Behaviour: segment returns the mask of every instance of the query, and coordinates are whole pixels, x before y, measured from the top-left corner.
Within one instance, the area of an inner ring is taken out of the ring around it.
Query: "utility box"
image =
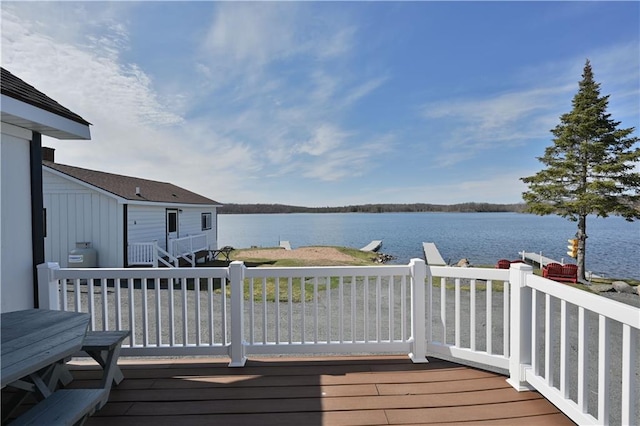
[[[97,267],[97,251],[91,247],[91,242],[76,242],[76,248],[70,251],[68,258],[68,267],[73,268],[90,268]]]

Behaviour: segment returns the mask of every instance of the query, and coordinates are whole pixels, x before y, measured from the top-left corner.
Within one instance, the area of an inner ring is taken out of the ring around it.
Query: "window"
[[[47,236],[47,224],[46,226],[47,218],[47,212],[46,208],[44,209],[43,210],[43,237],[46,238]]]
[[[177,215],[178,217],[177,211],[168,211],[167,218],[167,223],[168,233],[173,233],[177,232]]]
[[[212,215],[211,211],[206,213],[202,213],[202,230],[210,230],[212,227]]]

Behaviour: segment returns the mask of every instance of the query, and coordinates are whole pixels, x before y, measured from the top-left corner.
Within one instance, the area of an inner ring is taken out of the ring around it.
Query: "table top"
[[[0,350],[1,360],[1,388],[16,380],[20,379],[58,361],[70,356],[81,349],[90,319],[89,314],[83,313],[37,309],[24,310],[0,314],[1,342]]]

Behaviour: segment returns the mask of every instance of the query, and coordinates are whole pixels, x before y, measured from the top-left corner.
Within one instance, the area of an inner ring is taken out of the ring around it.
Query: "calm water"
[[[393,263],[406,263],[413,257],[423,258],[422,242],[434,242],[445,260],[454,262],[467,257],[473,265],[494,264],[499,258],[516,259],[520,251],[536,252],[557,260],[571,261],[566,254],[567,239],[574,237],[577,228],[575,223],[556,216],[541,216],[512,213],[391,213],[375,214],[343,213],[328,214],[218,215],[219,247],[229,245],[237,248],[278,246],[280,240],[289,240],[293,248],[314,245],[343,246],[358,248],[363,247],[373,240],[383,240],[382,252],[398,257]],[[599,218],[590,216],[587,220],[587,270],[607,276],[623,277],[640,279],[640,221],[630,223],[619,217]]]

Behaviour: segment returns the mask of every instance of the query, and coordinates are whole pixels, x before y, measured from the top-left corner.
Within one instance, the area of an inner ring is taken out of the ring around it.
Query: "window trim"
[[[205,212],[201,213],[201,230],[204,231],[211,230],[213,225],[213,216],[212,212]]]

